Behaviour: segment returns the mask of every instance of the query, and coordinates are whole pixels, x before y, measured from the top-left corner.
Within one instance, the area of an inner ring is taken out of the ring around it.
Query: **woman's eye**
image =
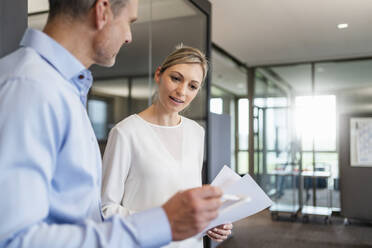
[[[193,91],[194,90],[198,89],[198,87],[194,85],[190,85],[190,87]]]
[[[172,76],[171,77],[172,81],[180,81],[180,79],[178,77]]]

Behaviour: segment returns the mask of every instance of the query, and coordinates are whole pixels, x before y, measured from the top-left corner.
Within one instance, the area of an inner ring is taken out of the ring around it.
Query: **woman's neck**
[[[142,112],[138,114],[140,117],[149,122],[157,125],[166,126],[175,126],[179,124],[180,122],[180,118],[181,118],[178,112],[172,112],[170,113],[166,111],[161,107],[159,102],[156,102]]]

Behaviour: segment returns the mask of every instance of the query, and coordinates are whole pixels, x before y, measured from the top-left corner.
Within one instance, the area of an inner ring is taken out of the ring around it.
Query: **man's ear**
[[[95,24],[97,29],[100,30],[105,26],[113,15],[111,8],[110,1],[108,0],[97,0],[93,8],[94,8],[95,18]]]

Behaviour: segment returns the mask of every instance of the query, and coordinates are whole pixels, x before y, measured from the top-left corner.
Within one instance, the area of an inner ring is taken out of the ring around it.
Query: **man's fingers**
[[[223,193],[221,189],[217,187],[209,185],[205,185],[200,188],[197,188],[197,193],[200,197],[205,198],[219,198],[221,197]]]
[[[208,200],[204,200],[203,203],[205,205],[205,209],[203,210],[208,211],[214,211],[218,210],[222,203],[221,202],[219,199],[206,199]]]

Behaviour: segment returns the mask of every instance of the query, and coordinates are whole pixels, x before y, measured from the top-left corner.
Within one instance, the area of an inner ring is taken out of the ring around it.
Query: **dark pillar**
[[[249,153],[249,174],[253,177],[251,178],[255,178],[254,171],[254,126],[253,128],[254,122],[253,114],[254,106],[254,96],[255,76],[255,68],[248,68],[248,91],[249,111],[249,137],[248,135],[249,143],[249,149],[248,147]]]
[[[2,57],[17,49],[20,41],[24,32],[27,27],[27,0],[0,0],[0,57]]]

